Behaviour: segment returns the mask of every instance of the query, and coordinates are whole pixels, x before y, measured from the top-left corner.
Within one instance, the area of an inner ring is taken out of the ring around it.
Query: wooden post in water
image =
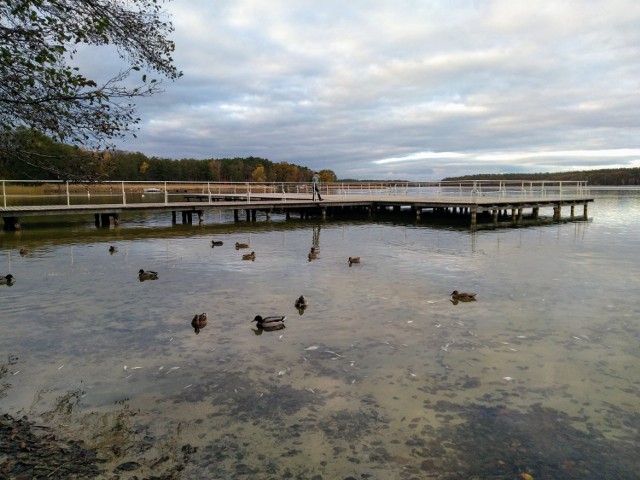
[[[202,225],[204,222],[204,211],[202,210],[198,210],[197,212],[199,220],[199,224]]]
[[[238,209],[234,209],[233,212],[234,220],[235,222],[239,221],[239,211]]]
[[[583,218],[584,220],[588,220],[588,203],[585,202],[583,206]]]
[[[477,225],[477,207],[472,207],[471,210],[471,228],[475,228]]]
[[[561,206],[558,204],[556,204],[553,208],[554,212],[553,219],[555,221],[560,221],[561,215]]]
[[[575,213],[575,205],[572,204],[570,207],[570,215],[571,219],[574,219]]]
[[[539,207],[533,207],[532,210],[532,217],[535,219],[537,219],[539,215]]]
[[[175,225],[177,222],[176,215],[176,211],[173,211],[171,212],[172,216],[172,225]]]

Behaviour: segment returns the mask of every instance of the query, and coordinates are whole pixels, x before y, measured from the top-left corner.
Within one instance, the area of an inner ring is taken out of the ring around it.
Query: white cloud
[[[175,24],[176,64],[185,77],[166,86],[165,93],[139,103],[143,124],[137,140],[128,139],[121,148],[172,158],[203,158],[252,155],[318,168],[331,168],[341,177],[374,179],[402,175],[415,181],[485,171],[539,171],[613,165],[636,166],[638,160],[640,113],[640,3],[635,0],[567,0],[562,2],[495,0],[473,2],[356,0],[349,2],[226,0],[215,2],[200,0],[176,0],[168,5]]]

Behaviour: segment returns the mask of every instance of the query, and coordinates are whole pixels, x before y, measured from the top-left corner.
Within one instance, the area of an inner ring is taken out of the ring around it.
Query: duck
[[[7,285],[11,286],[14,282],[14,278],[12,274],[8,274],[5,276],[0,276],[0,285]]]
[[[114,246],[110,246],[109,248],[109,252],[110,254],[114,254],[114,253],[118,252],[118,248]]]
[[[237,242],[235,244],[235,248],[238,249],[240,249],[249,248],[249,244],[245,243],[241,243]]]
[[[308,256],[308,260],[311,261],[318,258],[318,253],[313,250],[309,252]]]
[[[255,321],[259,330],[271,331],[280,330],[285,328],[284,320],[288,317],[284,316],[270,316],[264,317],[257,315],[252,322]]]
[[[256,255],[254,251],[252,251],[252,252],[248,254],[244,254],[242,257],[243,260],[249,260],[254,261],[256,257]]]
[[[211,246],[212,248],[217,246],[221,246],[223,245],[223,241],[212,240],[211,242]]]
[[[360,262],[360,257],[350,257],[349,256],[348,261],[349,266],[352,266],[352,264],[359,264]]]
[[[23,247],[21,248],[20,248],[19,252],[21,256],[26,256],[29,252],[29,250],[27,248]]]
[[[451,293],[452,301],[459,301],[466,302],[475,301],[476,299],[476,295],[475,293],[471,293],[459,292],[455,290]]]
[[[140,269],[138,273],[140,282],[141,281],[150,280],[154,280],[158,279],[158,273],[154,271],[146,271],[142,269]]]
[[[196,314],[191,322],[191,326],[194,328],[195,334],[199,334],[199,331],[207,325],[207,316],[206,312],[204,312],[200,314]]]
[[[297,298],[295,302],[295,307],[299,310],[303,310],[307,308],[308,304],[308,303],[302,294],[301,296]]]

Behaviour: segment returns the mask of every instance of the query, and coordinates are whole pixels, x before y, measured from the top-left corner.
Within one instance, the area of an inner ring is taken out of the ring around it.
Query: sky
[[[162,94],[138,102],[138,113],[142,120],[137,136],[118,143],[118,148],[164,158],[228,158],[253,156],[335,172],[339,179],[399,179],[427,181],[468,174],[563,171],[640,166],[640,0],[322,0],[174,0],[165,7],[174,25],[175,65],[185,75],[175,82],[165,81]]]

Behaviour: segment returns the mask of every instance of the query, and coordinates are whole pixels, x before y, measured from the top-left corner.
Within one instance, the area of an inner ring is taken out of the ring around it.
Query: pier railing
[[[74,182],[43,180],[0,180],[1,207],[25,206],[64,205],[70,206],[104,204],[119,206],[150,203],[165,204],[184,202],[188,200],[210,203],[222,199],[233,199],[251,203],[252,198],[265,198],[280,199],[284,201],[305,198],[312,195],[312,184],[305,182],[146,182],[139,181]],[[537,198],[541,199],[556,198],[564,200],[586,198],[590,193],[586,181],[576,181],[475,180],[469,181],[415,182],[321,182],[322,196],[350,196],[355,195],[378,196],[415,196],[436,198],[443,197],[467,197],[471,200],[483,198]]]

